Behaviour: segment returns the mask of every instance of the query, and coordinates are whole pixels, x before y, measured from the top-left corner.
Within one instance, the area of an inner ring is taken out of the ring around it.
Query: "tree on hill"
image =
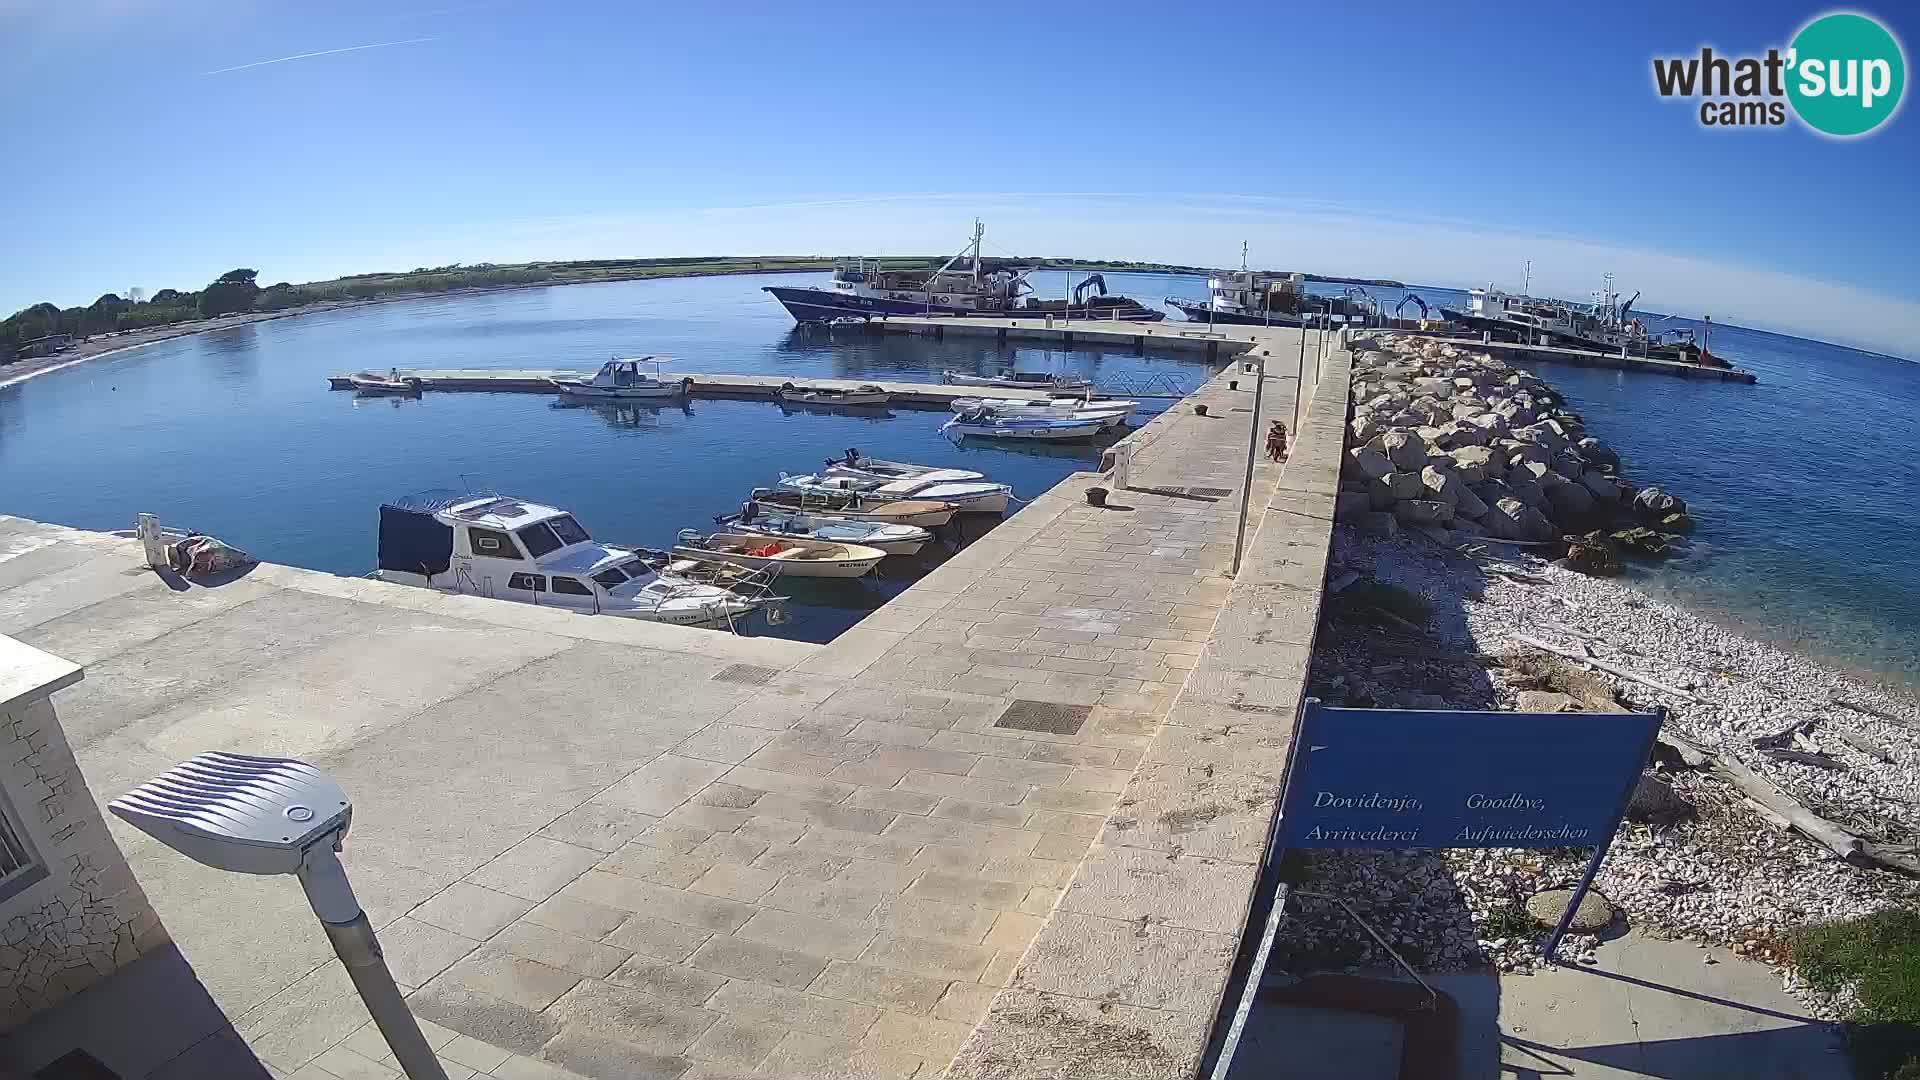
[[[199,303],[200,313],[207,318],[234,312],[244,312],[250,310],[256,297],[261,291],[256,282],[257,270],[242,268],[227,272],[201,292]]]

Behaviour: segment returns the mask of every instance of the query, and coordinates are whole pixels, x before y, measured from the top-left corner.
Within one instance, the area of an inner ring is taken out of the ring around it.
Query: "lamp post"
[[[1261,410],[1266,372],[1267,350],[1262,349],[1258,366],[1247,457],[1234,551],[1230,575],[1236,578],[1241,565],[1248,519],[1252,480],[1260,434],[1260,427],[1263,418]]]
[[[298,878],[329,939],[404,1073],[412,1080],[447,1080],[446,1074],[413,1017],[386,964],[379,943],[337,856],[351,821],[352,807],[345,793],[327,774],[299,760],[214,752],[199,755],[130,790],[109,804],[112,813],[198,863],[231,872],[265,875],[292,874]]]

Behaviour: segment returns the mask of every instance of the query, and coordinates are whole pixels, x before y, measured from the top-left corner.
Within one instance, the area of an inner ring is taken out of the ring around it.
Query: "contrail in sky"
[[[432,37],[417,38],[352,46],[298,54],[203,72],[203,76],[215,75],[302,59],[358,51],[428,42],[436,39]]]

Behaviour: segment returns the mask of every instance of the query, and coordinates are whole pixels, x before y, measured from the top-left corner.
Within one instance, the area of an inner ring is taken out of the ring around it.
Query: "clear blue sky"
[[[1257,264],[1462,285],[1491,280],[1515,288],[1530,257],[1536,288],[1583,297],[1609,269],[1649,307],[1813,333],[1920,356],[1920,116],[1911,102],[1874,137],[1835,142],[1801,130],[1702,131],[1689,105],[1655,99],[1650,57],[1782,46],[1822,5],[1310,5],[997,5],[448,3],[232,4],[127,0],[0,0],[0,142],[5,148],[0,308],[89,301],[103,291],[199,285],[236,264],[259,268],[263,283],[446,262],[707,253],[921,252],[957,249],[978,212],[997,251],[1233,264],[1246,237]],[[1893,26],[1913,58],[1920,22],[1904,4],[1865,8]],[[261,65],[279,57],[408,41]]]

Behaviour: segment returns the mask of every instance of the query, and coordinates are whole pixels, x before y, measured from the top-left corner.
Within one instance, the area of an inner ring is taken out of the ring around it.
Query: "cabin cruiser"
[[[1036,267],[1022,267],[1005,260],[982,260],[983,227],[977,219],[970,244],[934,271],[889,269],[881,259],[842,260],[837,263],[828,288],[765,287],[799,322],[841,324],[848,319],[863,320],[886,316],[945,316],[1050,317],[1158,322],[1165,314],[1126,297],[1106,295],[1104,278],[1096,274],[1081,283],[1072,299],[1041,300],[1025,295],[1033,291],[1026,278]],[[1084,298],[1082,294],[1097,284],[1098,297]]]
[[[1138,406],[1138,401],[1119,399],[1096,401],[1088,398],[1058,397],[1040,400],[981,397],[956,398],[949,404],[955,414],[969,414],[983,410],[1005,418],[1045,418],[1102,419],[1107,427],[1122,427]]]
[[[660,379],[660,367],[671,358],[658,356],[625,359],[611,359],[591,378],[565,378],[548,380],[562,395],[583,400],[663,399],[690,394],[693,380],[685,378],[670,382]],[[654,370],[651,376],[640,373],[641,364],[651,364]]]
[[[380,507],[378,580],[444,591],[684,626],[734,627],[751,613],[780,601],[762,583],[749,583],[745,592],[659,573],[630,549],[600,545],[565,510],[492,494],[428,491],[399,498]]]
[[[825,493],[850,492],[878,502],[901,500],[935,500],[954,504],[960,512],[1002,513],[1008,505],[1012,489],[1006,485],[981,481],[957,482],[912,478],[891,481],[826,474],[794,476],[782,473],[778,487],[802,493]]]

